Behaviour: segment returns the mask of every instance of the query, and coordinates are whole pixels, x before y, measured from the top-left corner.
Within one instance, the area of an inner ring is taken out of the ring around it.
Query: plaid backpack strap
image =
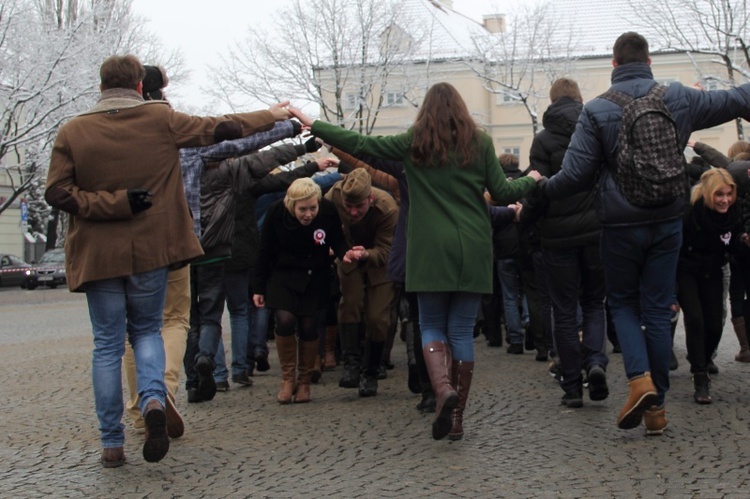
[[[613,90],[610,89],[597,97],[609,100],[614,103],[623,108],[635,99],[633,97],[622,92]]]

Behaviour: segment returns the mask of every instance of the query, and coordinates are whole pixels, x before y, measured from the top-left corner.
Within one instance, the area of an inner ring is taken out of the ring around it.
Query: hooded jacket
[[[525,200],[522,212],[522,223],[529,223],[539,217],[539,229],[542,247],[553,249],[562,249],[597,243],[600,235],[601,225],[597,217],[594,202],[594,188],[571,195],[563,199],[551,201],[548,205],[538,198]],[[563,160],[583,107],[582,103],[568,97],[562,97],[551,104],[544,114],[543,119],[544,129],[537,134],[532,144],[530,154],[530,168],[536,170],[544,176],[550,178],[559,172],[562,166]]]
[[[579,119],[560,172],[552,177],[542,188],[544,195],[551,199],[561,199],[581,191],[590,190],[595,184],[597,189],[595,203],[599,219],[604,226],[634,226],[654,224],[679,219],[683,214],[687,197],[678,199],[667,205],[655,208],[636,207],[627,201],[616,185],[613,174],[616,163],[622,108],[611,101],[601,98],[595,98],[586,104]],[[675,82],[669,86],[664,99],[677,126],[679,148],[684,148],[693,131],[713,127],[739,117],[750,117],[750,83],[727,90],[705,91],[687,87]],[[646,63],[631,63],[618,66],[612,71],[611,88],[637,98],[643,96],[656,84],[650,66]]]

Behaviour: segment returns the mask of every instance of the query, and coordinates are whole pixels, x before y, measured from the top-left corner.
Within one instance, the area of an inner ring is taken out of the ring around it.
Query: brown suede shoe
[[[657,436],[662,435],[668,423],[668,419],[666,417],[665,407],[662,405],[661,407],[653,406],[645,411],[643,415],[644,421],[646,428],[646,436]]]
[[[167,421],[165,409],[159,401],[155,399],[151,399],[147,404],[144,413],[144,418],[146,426],[146,438],[143,448],[143,453],[144,459],[148,462],[158,462],[167,454],[169,447],[169,438],[167,432]]]
[[[113,448],[106,448],[102,449],[101,460],[102,466],[105,468],[113,468],[122,466],[126,460],[124,451],[124,447],[115,447]]]
[[[631,429],[640,425],[643,418],[644,411],[658,403],[658,398],[656,390],[651,378],[650,372],[645,372],[643,375],[630,379],[628,383],[629,387],[629,396],[619,415],[617,422],[618,427],[622,429]]]
[[[165,411],[168,436],[171,438],[179,438],[184,435],[185,426],[182,418],[170,396],[167,396],[165,400],[166,404]]]

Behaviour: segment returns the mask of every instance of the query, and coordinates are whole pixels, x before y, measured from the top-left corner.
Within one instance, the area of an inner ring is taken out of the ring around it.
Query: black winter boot
[[[344,365],[341,377],[339,381],[339,386],[343,388],[358,388],[361,369],[361,357],[359,339],[359,324],[355,323],[346,323],[344,324],[339,324],[339,335],[341,346]]]

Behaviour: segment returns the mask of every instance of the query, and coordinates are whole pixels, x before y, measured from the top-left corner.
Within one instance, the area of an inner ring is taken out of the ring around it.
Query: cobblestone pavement
[[[358,399],[356,391],[337,387],[338,371],[325,374],[320,384],[312,386],[313,403],[281,406],[274,401],[280,382],[274,347],[271,372],[255,376],[252,388],[234,387],[208,403],[188,404],[182,389],[177,404],[187,422],[186,436],[172,441],[168,456],[158,464],[145,464],[141,454],[142,435],[126,429],[127,465],[113,469],[102,469],[90,377],[91,338],[85,297],[62,290],[4,290],[0,291],[0,363],[0,392],[6,408],[0,413],[0,497],[304,497],[550,497],[748,497],[750,452],[748,419],[750,366],[733,361],[737,342],[728,326],[716,361],[722,372],[713,378],[714,404],[702,407],[692,402],[691,380],[684,356],[684,334],[680,328],[676,342],[681,365],[673,374],[668,401],[669,428],[665,436],[645,438],[642,428],[628,431],[617,430],[614,422],[627,393],[620,356],[612,354],[609,370],[610,398],[603,402],[585,402],[584,408],[572,411],[558,404],[562,392],[533,354],[511,355],[476,340],[477,365],[465,420],[465,439],[457,442],[431,440],[429,415],[420,415],[414,407],[419,398],[406,390],[405,347],[398,339],[393,353],[396,367],[380,385],[377,398]]]

